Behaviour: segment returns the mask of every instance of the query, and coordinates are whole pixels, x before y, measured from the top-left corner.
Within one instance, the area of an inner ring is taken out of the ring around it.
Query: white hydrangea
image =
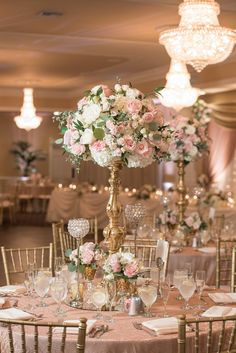
[[[196,129],[193,125],[187,125],[187,127],[185,131],[186,131],[186,134],[191,135],[195,133]]]
[[[94,149],[90,149],[92,158],[93,158],[95,162],[99,165],[103,167],[108,167],[111,163],[114,158],[113,157],[110,151],[111,150],[106,149],[102,151],[98,152],[97,153]]]
[[[95,104],[91,104],[85,107],[80,120],[85,124],[88,125],[92,124],[95,121],[99,118],[101,112],[101,108],[99,105]]]
[[[123,266],[124,265],[131,262],[134,258],[134,254],[128,252],[124,252],[120,254],[120,262]]]
[[[128,168],[143,168],[151,164],[153,161],[152,157],[145,157],[145,158],[141,156],[137,155],[130,155],[128,158]]]
[[[85,129],[81,136],[80,141],[81,144],[93,144],[91,143],[95,140],[94,137],[93,132],[92,130],[87,128],[88,129]]]

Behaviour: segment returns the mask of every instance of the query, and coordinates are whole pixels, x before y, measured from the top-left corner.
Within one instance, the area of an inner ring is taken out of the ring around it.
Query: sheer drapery
[[[236,129],[236,103],[228,102],[225,103],[212,103],[208,104],[209,107],[212,111],[211,115],[218,124],[227,128],[234,129]]]

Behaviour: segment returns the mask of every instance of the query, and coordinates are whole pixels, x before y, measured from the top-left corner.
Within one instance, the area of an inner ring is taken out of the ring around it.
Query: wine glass
[[[148,285],[145,285],[139,288],[138,289],[138,293],[139,295],[146,307],[146,311],[144,314],[144,316],[148,317],[152,317],[156,315],[152,313],[151,312],[151,308],[157,298],[157,287],[152,285]]]
[[[183,308],[185,311],[191,309],[191,308],[188,303],[189,299],[193,296],[194,293],[196,288],[196,284],[193,278],[184,278],[180,284],[179,286],[179,290],[181,294],[185,301],[185,305]]]
[[[190,277],[193,275],[192,268],[192,263],[190,262],[186,262],[188,263],[185,263],[184,269],[187,270],[187,276]]]
[[[165,280],[166,281],[161,282],[160,291],[161,289],[161,296],[163,301],[164,307],[164,312],[163,317],[167,317],[169,316],[166,311],[166,307],[169,299],[170,291],[170,278],[167,276]]]
[[[199,298],[199,306],[198,304],[199,309],[202,309],[201,301],[201,297],[204,289],[205,284],[206,272],[203,270],[200,270],[196,271],[196,278],[195,276],[197,291]]]
[[[108,298],[108,304],[109,310],[111,314],[110,315],[105,317],[105,320],[110,322],[114,323],[114,319],[112,315],[112,308],[114,307],[116,299],[117,294],[117,290],[116,281],[114,280],[112,281],[108,281],[106,282],[106,286]]]
[[[51,285],[51,295],[58,305],[56,312],[57,317],[58,316],[66,314],[65,313],[61,308],[62,301],[63,302],[66,298],[68,293],[68,289],[67,284],[66,282],[59,278],[55,278]]]
[[[94,318],[98,320],[102,320],[103,319],[103,315],[101,313],[102,307],[107,303],[108,299],[106,288],[100,285],[97,285],[93,290],[91,294],[91,301],[95,306],[97,309],[97,313]]]
[[[188,271],[186,270],[175,270],[174,272],[173,279],[173,283],[176,289],[177,288],[179,291],[179,287],[183,279],[188,277]],[[182,300],[182,296],[180,295],[175,299],[180,300]]]
[[[62,257],[55,257],[54,264],[55,275],[56,277],[60,275],[63,265],[63,261]]]
[[[47,306],[47,304],[43,300],[48,292],[50,287],[51,277],[48,276],[42,273],[38,275],[37,276],[34,280],[34,288],[36,293],[41,299],[40,303],[36,306],[43,307]]]

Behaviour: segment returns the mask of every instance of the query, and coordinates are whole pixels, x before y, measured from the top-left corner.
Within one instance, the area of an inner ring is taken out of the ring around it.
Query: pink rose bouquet
[[[119,159],[128,167],[145,167],[156,160],[160,161],[168,159],[168,148],[171,132],[168,125],[164,124],[164,118],[163,113],[159,107],[155,105],[152,99],[145,98],[143,93],[129,85],[124,85],[116,84],[113,89],[103,85],[99,85],[86,92],[86,97],[82,98],[78,103],[77,110],[73,112],[54,113],[54,119],[59,122],[63,138],[59,139],[57,143],[62,143],[63,147],[70,157],[71,161],[78,165],[83,160],[91,159],[101,166],[110,166],[112,161]]]
[[[74,271],[78,269],[79,267],[80,272],[83,272],[85,266],[89,266],[95,269],[96,269],[99,264],[100,264],[102,260],[104,255],[101,249],[98,244],[95,244],[91,242],[86,242],[77,249],[73,250],[69,249],[66,252],[66,256],[69,257],[70,261],[71,261],[68,267],[70,271]]]
[[[105,275],[106,280],[113,280],[116,278],[132,279],[136,279],[140,270],[140,265],[139,260],[135,258],[134,254],[127,252],[119,252],[111,255],[107,258],[103,266],[103,268]]]

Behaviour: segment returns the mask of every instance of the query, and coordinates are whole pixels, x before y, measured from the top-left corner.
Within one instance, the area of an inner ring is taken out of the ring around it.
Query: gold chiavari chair
[[[93,235],[94,239],[93,242],[96,244],[98,244],[98,221],[96,216],[92,218],[90,218],[88,219],[90,226],[90,228],[89,235]]]
[[[63,232],[64,230],[64,223],[62,220],[56,223],[52,223],[52,227],[53,243],[54,256],[55,258],[61,256],[62,256],[60,242],[60,232]]]
[[[68,232],[62,231],[61,230],[59,231],[60,243],[61,255],[64,263],[65,261],[66,263],[66,258],[65,253],[67,249],[69,249],[73,250],[77,248],[78,248],[78,243],[77,239],[71,236]]]
[[[27,268],[28,264],[32,263],[36,264],[37,268],[46,268],[53,272],[53,245],[51,242],[48,246],[29,248],[17,248],[7,249],[2,245],[1,250],[3,261],[4,269],[6,280],[7,285],[12,284],[12,277],[18,277],[17,283],[22,282],[22,276]]]
[[[70,332],[70,329],[74,331],[78,327],[77,339],[71,342],[71,348],[75,348],[75,353],[84,353],[85,351],[87,319],[81,318],[78,324],[45,323],[11,320],[0,319],[1,330],[6,330],[7,337],[9,349],[7,350],[11,353],[15,353],[17,352],[26,353],[33,350],[36,353],[44,351],[51,353],[55,352],[55,347],[58,347],[57,351],[61,353],[65,352],[67,336]],[[57,334],[59,328],[61,335]],[[52,340],[56,336],[55,342]]]
[[[231,278],[232,264],[232,250],[235,245],[236,247],[236,240],[224,240],[219,237],[217,238],[216,253],[216,288],[220,288],[220,286],[225,285],[230,285]]]
[[[168,242],[164,240],[158,240],[155,245],[147,245],[139,244],[133,245],[123,245],[121,249],[135,254],[137,258],[141,260],[145,269],[145,270],[149,270],[154,266],[155,268],[156,264],[157,257],[161,257],[164,263],[163,269],[162,272],[163,276],[165,277],[167,271],[169,255],[169,251],[170,247]]]
[[[231,283],[230,288],[231,286],[231,292],[236,292],[236,246],[234,246],[232,250],[232,259],[231,276]]]
[[[235,339],[236,333],[236,316],[231,316],[212,318],[198,318],[186,319],[185,315],[179,317],[178,322],[178,353],[187,353],[191,351],[193,353],[209,353],[213,352],[222,353],[235,353],[236,351]],[[191,337],[189,337],[190,343],[187,339],[186,331],[189,331],[189,327],[191,332]],[[206,337],[202,337],[203,334]],[[190,345],[193,344],[190,349]]]

